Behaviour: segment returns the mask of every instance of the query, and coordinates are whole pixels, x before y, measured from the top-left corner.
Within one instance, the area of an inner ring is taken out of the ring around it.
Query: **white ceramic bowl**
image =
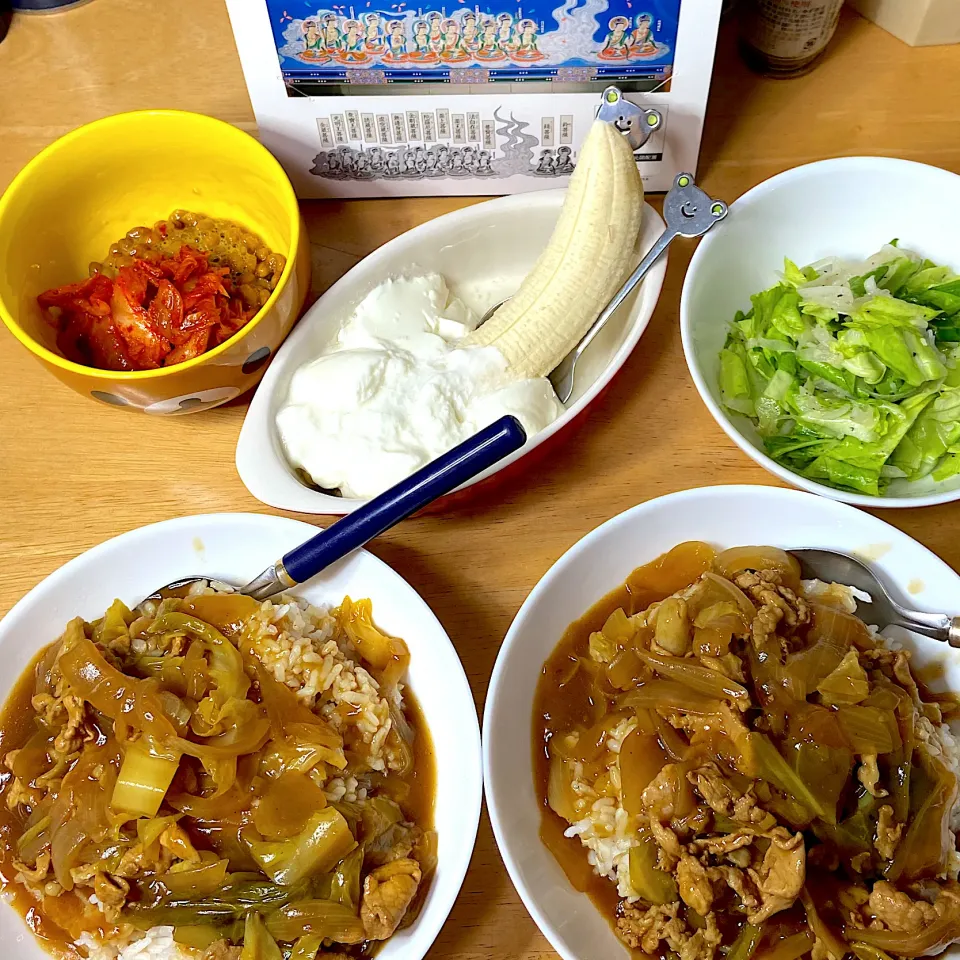
[[[428,950],[452,908],[470,861],[478,825],[482,795],[479,728],[472,695],[458,656],[444,630],[425,602],[397,573],[367,551],[358,550],[294,592],[317,604],[337,604],[346,596],[372,598],[375,620],[387,631],[406,640],[411,653],[408,681],[420,703],[434,742],[437,772],[435,823],[439,839],[438,864],[421,914],[410,927],[395,934],[377,955],[384,960],[420,960]],[[222,514],[180,518],[137,529],[99,545],[64,565],[27,594],[0,623],[0,701],[4,698],[38,649],[57,638],[74,615],[95,620],[116,596],[131,605],[175,578],[196,575],[243,583],[271,561],[318,532],[312,525],[289,519],[249,514]],[[50,960],[9,906],[0,902],[0,954],[12,960]]]
[[[486,801],[498,846],[514,885],[535,922],[564,960],[611,960],[628,954],[588,897],[575,891],[550,853],[538,839],[540,812],[533,784],[533,698],[543,663],[570,624],[636,569],[684,540],[703,540],[720,547],[750,544],[770,544],[786,548],[817,547],[854,551],[869,559],[885,581],[897,587],[908,606],[936,612],[959,613],[960,577],[931,552],[890,525],[841,503],[791,490],[753,486],[720,486],[689,490],[648,501],[606,522],[567,551],[540,580],[520,609],[503,642],[492,675],[484,709],[483,742]],[[938,642],[891,629],[889,633],[916,650],[916,664],[940,659],[945,665],[945,683],[960,690],[960,652]],[[908,584],[915,594],[906,599]]]
[[[285,458],[274,426],[276,412],[285,400],[292,373],[331,340],[362,298],[387,278],[435,271],[443,275],[452,291],[479,315],[516,291],[549,240],[565,196],[565,190],[550,190],[490,200],[441,216],[399,236],[369,255],[337,282],[310,308],[276,355],[252,401],[238,441],[235,461],[242,481],[256,498],[271,506],[301,513],[347,514],[367,501],[331,496],[309,488],[299,480]],[[574,392],[563,415],[519,450],[463,487],[469,486],[504,469],[563,429],[599,394],[615,375],[639,341],[656,306],[666,269],[665,255],[578,361]],[[649,205],[645,206],[639,249],[644,254],[664,229],[663,221]]]
[[[722,429],[752,459],[783,480],[808,491],[853,504],[876,507],[910,507],[947,502],[960,498],[960,476],[938,483],[929,480],[893,483],[885,496],[877,497],[840,491],[795,474],[766,455],[760,437],[746,416],[729,414],[721,405],[718,380],[719,354],[735,311],[750,308],[750,296],[775,284],[785,256],[803,266],[830,254],[862,259],[896,237],[904,246],[960,271],[960,223],[946,212],[960,208],[960,176],[932,166],[897,159],[853,157],[827,160],[790,169],[756,186],[731,205],[728,218],[701,240],[688,269],[681,296],[680,317],[682,341],[687,363],[702,399]]]

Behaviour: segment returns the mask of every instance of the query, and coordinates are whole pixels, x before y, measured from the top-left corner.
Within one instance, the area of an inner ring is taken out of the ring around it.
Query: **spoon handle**
[[[675,178],[674,185],[664,199],[663,211],[666,228],[629,277],[615,294],[577,346],[574,352],[578,357],[592,341],[613,314],[636,287],[673,240],[680,235],[689,238],[703,235],[727,215],[727,205],[721,201],[712,199],[696,185],[692,174],[682,173]]]
[[[675,178],[673,186],[664,199],[663,211],[666,227],[633,272],[611,299],[575,347],[549,375],[561,402],[565,404],[572,394],[575,365],[583,353],[676,237],[681,236],[689,238],[701,236],[727,216],[728,206],[721,201],[712,199],[695,184],[692,174],[682,173]]]
[[[960,648],[960,617],[951,617],[945,614],[936,614],[906,609],[895,602],[890,602],[896,616],[892,624],[937,640],[948,643],[951,647]]]
[[[448,493],[522,447],[526,440],[526,432],[514,416],[504,416],[402,481],[283,556],[281,560],[269,567],[239,591],[258,599],[264,599],[307,580],[436,499]]]
[[[569,356],[575,360],[581,355],[620,306],[636,287],[674,239],[681,235],[679,231],[668,226],[661,234],[633,272],[614,295]]]

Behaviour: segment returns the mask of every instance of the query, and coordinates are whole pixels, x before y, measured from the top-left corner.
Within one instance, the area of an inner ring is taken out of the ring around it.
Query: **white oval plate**
[[[304,485],[296,476],[285,457],[275,430],[275,415],[285,399],[292,374],[330,342],[364,296],[388,278],[434,272],[443,275],[453,293],[479,314],[515,292],[548,242],[566,194],[564,190],[550,190],[495,199],[449,213],[410,230],[376,250],[348,272],[311,307],[277,353],[254,396],[246,416],[237,445],[236,463],[241,479],[253,496],[272,507],[311,514],[348,514],[367,501],[327,495]],[[467,487],[505,468],[561,430],[583,410],[613,378],[637,344],[657,304],[668,260],[664,253],[638,289],[625,303],[579,360],[573,395],[560,419],[529,440],[524,447],[460,488]],[[663,221],[649,205],[645,205],[638,249],[645,254],[664,229]]]
[[[470,688],[456,652],[441,624],[418,594],[395,571],[368,552],[360,549],[293,592],[316,604],[339,604],[345,595],[371,598],[376,622],[387,632],[405,639],[411,652],[408,682],[418,699],[433,738],[438,778],[435,815],[440,857],[422,912],[410,927],[395,934],[377,955],[384,960],[420,960],[432,944],[452,908],[472,855],[480,814],[482,788],[478,721]],[[212,577],[243,584],[273,560],[317,533],[317,528],[301,521],[253,514],[215,514],[174,519],[133,530],[93,548],[54,572],[20,600],[0,623],[0,701],[5,697],[37,651],[60,635],[69,619],[79,615],[90,621],[100,616],[116,596],[131,606],[164,584],[185,576]],[[15,960],[50,960],[9,906],[0,902],[0,954]]]
[[[955,615],[960,611],[960,578],[949,566],[904,533],[868,514],[838,502],[797,491],[757,486],[716,486],[680,492],[646,502],[612,518],[574,545],[551,567],[523,603],[501,647],[491,678],[484,711],[483,742],[486,800],[497,844],[517,891],[541,931],[564,960],[610,960],[628,953],[587,896],[576,892],[539,838],[540,809],[535,796],[532,765],[533,697],[543,664],[569,624],[622,582],[632,570],[686,540],[704,540],[720,547],[766,543],[785,548],[820,547],[858,553],[889,583],[897,587],[906,606]],[[944,664],[946,685],[960,690],[960,652],[941,643],[901,631],[888,632],[915,650],[917,664],[939,659]]]

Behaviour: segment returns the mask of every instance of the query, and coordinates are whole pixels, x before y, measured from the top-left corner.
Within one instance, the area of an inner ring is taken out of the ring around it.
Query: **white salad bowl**
[[[434,823],[438,834],[438,865],[419,916],[410,927],[397,932],[377,954],[383,960],[419,960],[426,954],[451,910],[470,862],[478,826],[482,793],[479,727],[471,690],[455,650],[441,624],[415,590],[386,564],[360,549],[293,591],[316,605],[338,605],[345,595],[372,600],[374,619],[382,629],[407,641],[411,656],[407,683],[418,699],[433,740],[437,777]],[[14,684],[40,648],[56,639],[73,616],[96,619],[117,596],[131,606],[164,584],[185,576],[209,577],[243,583],[265,565],[318,532],[305,522],[254,514],[217,514],[180,518],[136,529],[106,542],[73,559],[35,587],[0,622],[0,701],[5,700]],[[50,960],[12,908],[0,901],[0,955],[13,960]]]
[[[558,863],[539,839],[541,809],[535,794],[533,764],[533,702],[543,665],[569,625],[625,580],[630,572],[684,541],[703,540],[720,548],[740,545],[767,544],[783,548],[818,547],[859,553],[901,597],[911,607],[940,613],[960,614],[960,576],[923,546],[879,519],[838,502],[793,490],[755,486],[716,486],[680,492],[648,501],[607,521],[570,548],[539,581],[518,612],[501,647],[493,671],[484,708],[483,749],[486,800],[497,844],[517,892],[539,928],[564,960],[611,960],[629,955],[593,902],[572,887]],[[960,652],[941,643],[892,628],[883,631],[913,649],[915,665],[942,661],[944,684],[960,691]]]
[[[479,315],[515,292],[548,242],[567,192],[551,190],[495,199],[446,214],[404,233],[369,255],[334,284],[307,312],[276,355],[252,401],[238,441],[235,459],[239,475],[250,492],[262,502],[280,509],[313,514],[347,514],[368,501],[328,495],[304,484],[286,459],[275,426],[276,413],[285,401],[292,374],[334,338],[341,326],[367,294],[386,279],[435,272],[445,277],[452,293]],[[658,300],[666,268],[665,254],[578,361],[573,394],[562,416],[528,441],[524,447],[470,482],[466,487],[503,470],[562,430],[607,386],[632,352],[648,324]],[[646,204],[637,251],[645,253],[664,229],[662,218]]]
[[[914,482],[894,481],[881,497],[838,490],[796,474],[765,454],[760,436],[747,417],[727,411],[720,402],[719,355],[735,312],[750,309],[750,296],[775,285],[785,257],[802,266],[832,255],[861,261],[892,240],[960,273],[960,223],[947,212],[960,208],[960,176],[935,167],[904,160],[873,157],[849,157],[822,161],[790,169],[759,184],[730,205],[729,216],[701,241],[688,268],[681,295],[680,320],[684,355],[699,394],[717,423],[748,456],[781,479],[810,492],[866,507],[914,507],[960,500],[960,475],[938,483],[929,478]]]

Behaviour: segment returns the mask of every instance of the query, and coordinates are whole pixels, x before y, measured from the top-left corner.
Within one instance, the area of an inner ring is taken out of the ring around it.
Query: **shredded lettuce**
[[[950,450],[960,439],[960,387],[944,387],[940,394],[924,408],[891,456],[889,464],[900,469],[907,479],[914,480],[927,476],[944,463]]]
[[[744,346],[740,343],[734,343],[729,347],[722,350],[720,356],[720,386],[723,403],[730,409],[748,416],[755,416],[756,411],[748,368],[749,363]]]
[[[768,454],[793,471],[837,488],[881,496],[894,479],[939,481],[960,474],[960,276],[892,242],[858,264],[832,256],[802,268],[786,259],[779,283],[751,297],[751,310],[733,317],[720,358],[719,383],[723,406],[754,421]]]

